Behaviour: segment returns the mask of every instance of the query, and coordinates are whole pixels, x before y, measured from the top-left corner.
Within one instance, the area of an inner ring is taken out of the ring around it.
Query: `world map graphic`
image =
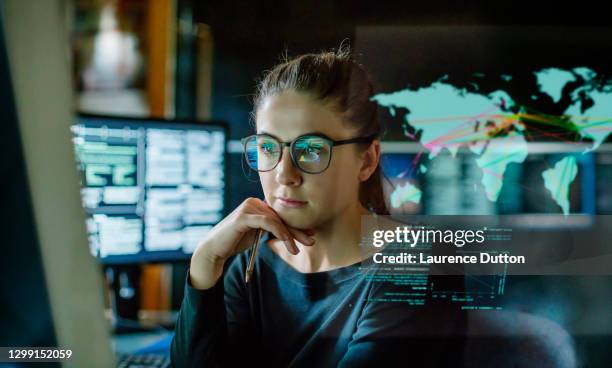
[[[515,102],[510,92],[500,89],[486,93],[480,91],[477,81],[470,83],[470,88],[458,87],[448,82],[448,74],[428,86],[414,89],[408,87],[394,92],[377,94],[371,98],[394,118],[400,110],[406,113],[402,117],[404,135],[410,140],[420,142],[429,159],[435,158],[441,151],[446,150],[454,157],[461,147],[466,147],[477,156],[476,163],[482,172],[481,182],[488,200],[496,202],[504,183],[504,175],[509,164],[524,162],[530,153],[528,143],[536,136],[545,136],[556,142],[587,144],[581,155],[597,150],[612,132],[612,84],[607,80],[588,67],[578,67],[569,70],[554,68],[541,69],[534,72],[540,92],[556,103],[564,102],[562,114],[553,115],[541,113],[534,109],[540,96],[532,95],[533,104]],[[545,187],[564,215],[570,214],[569,189],[579,170],[575,153],[569,153],[541,173]],[[407,202],[420,203],[422,190],[412,183],[407,182],[393,189],[390,198],[391,205],[396,208]],[[495,77],[506,83],[512,83],[512,75],[503,74]],[[422,163],[417,168],[422,173],[427,173],[428,167]]]

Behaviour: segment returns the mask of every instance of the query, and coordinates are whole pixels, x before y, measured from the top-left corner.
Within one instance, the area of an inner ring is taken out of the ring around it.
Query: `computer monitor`
[[[31,364],[26,360],[0,363],[0,366],[89,367],[114,367],[115,360],[112,354],[108,323],[104,318],[104,304],[99,266],[88,253],[83,212],[79,202],[78,181],[70,139],[71,110],[72,100],[68,59],[65,54],[65,43],[68,38],[63,13],[66,4],[60,0],[40,2],[35,7],[23,1],[11,0],[0,2],[0,114],[4,141],[0,149],[0,165],[3,169],[3,184],[1,192],[0,226],[3,236],[0,266],[2,273],[0,284],[0,347],[58,347],[72,350],[71,357],[55,364],[47,360]]]
[[[72,128],[74,145],[81,181],[82,202],[86,211],[90,250],[103,264],[128,264],[147,262],[164,262],[187,259],[193,252],[199,241],[213,226],[224,217],[226,206],[226,151],[227,125],[222,122],[212,121],[200,123],[157,119],[144,119],[89,115],[80,114]]]

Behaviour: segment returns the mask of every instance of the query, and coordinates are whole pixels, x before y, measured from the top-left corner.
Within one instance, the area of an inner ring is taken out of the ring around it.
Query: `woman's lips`
[[[305,201],[301,201],[289,198],[280,197],[278,198],[280,203],[283,207],[294,208],[299,208],[305,206],[307,202]]]

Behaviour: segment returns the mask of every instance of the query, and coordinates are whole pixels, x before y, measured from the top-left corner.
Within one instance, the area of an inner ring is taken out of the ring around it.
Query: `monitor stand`
[[[143,326],[139,321],[138,314],[140,307],[140,283],[141,269],[140,265],[119,265],[115,266],[107,266],[105,269],[105,275],[110,291],[110,300],[112,308],[112,318],[113,332],[117,334],[138,332],[153,331],[154,327]]]

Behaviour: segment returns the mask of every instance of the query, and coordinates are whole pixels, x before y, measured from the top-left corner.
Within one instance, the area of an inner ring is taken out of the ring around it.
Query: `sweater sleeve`
[[[221,279],[210,289],[200,290],[193,287],[190,283],[188,275],[185,285],[184,297],[178,317],[174,335],[171,345],[171,358],[173,366],[178,368],[187,367],[217,367],[234,366],[241,363],[250,342],[254,341],[251,336],[251,324],[247,297],[243,279],[241,279],[243,258],[239,255],[234,258],[226,269]]]

